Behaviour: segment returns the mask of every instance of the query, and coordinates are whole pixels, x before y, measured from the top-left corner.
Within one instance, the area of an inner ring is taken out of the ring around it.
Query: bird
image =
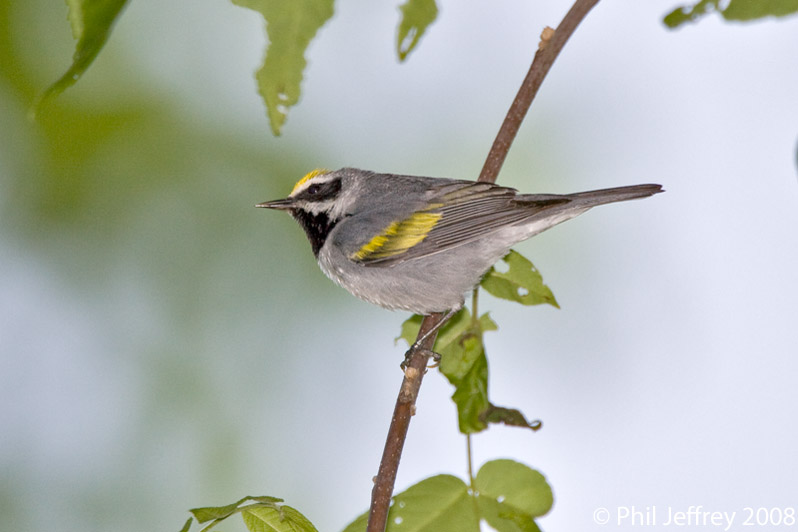
[[[421,315],[450,312],[463,306],[464,295],[479,283],[484,274],[516,244],[599,205],[648,197],[663,191],[659,184],[642,184],[567,194],[521,194],[516,189],[487,182],[383,173],[351,168],[335,170],[317,169],[300,178],[287,198],[259,203],[256,207],[287,211],[304,230],[321,270],[332,280],[358,298],[388,309],[409,311]]]

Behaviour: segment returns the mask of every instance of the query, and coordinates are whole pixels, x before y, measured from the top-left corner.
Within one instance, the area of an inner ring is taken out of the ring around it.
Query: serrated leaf
[[[251,532],[318,532],[309,520],[297,510],[289,506],[282,506],[278,508],[270,506],[254,506],[241,512],[243,520],[247,528]]]
[[[480,499],[485,498],[497,500],[503,506],[506,512],[537,517],[544,515],[550,510],[553,503],[553,495],[550,487],[541,473],[513,460],[501,459],[488,462],[481,467],[475,480]]]
[[[398,30],[397,43],[397,51],[400,61],[404,61],[417,44],[430,24],[437,18],[438,11],[435,0],[407,0],[400,8],[402,16]]]
[[[730,0],[724,9],[720,0],[702,0],[691,6],[687,5],[678,7],[664,17],[663,22],[670,28],[675,28],[687,22],[693,22],[713,11],[719,13],[726,21],[749,21],[764,18],[769,16],[782,17],[798,12],[798,0]]]
[[[128,0],[66,0],[69,9],[68,16],[71,26],[73,36],[77,41],[72,63],[66,72],[54,83],[44,91],[34,104],[31,110],[33,116],[46,101],[62,92],[76,82],[88,68],[97,56],[109,37],[112,27]]]
[[[547,303],[559,309],[559,306],[551,291],[543,282],[542,276],[532,263],[518,252],[512,250],[501,260],[509,266],[509,270],[505,273],[498,272],[495,268],[491,268],[481,281],[481,286],[490,293],[496,297],[518,302],[525,305],[533,305]]]
[[[386,532],[479,532],[479,523],[474,511],[473,502],[466,485],[462,480],[451,475],[438,475],[421,481],[393,497],[393,503],[390,509]],[[345,532],[363,532],[366,528],[368,514],[364,513],[343,530]]]
[[[279,135],[287,116],[288,109],[299,101],[300,87],[304,70],[306,66],[305,51],[317,32],[333,14],[333,0],[293,0],[289,2],[277,0],[232,0],[234,4],[254,10],[262,14],[265,20],[269,40],[263,64],[256,74],[260,94],[264,101],[273,135]]]

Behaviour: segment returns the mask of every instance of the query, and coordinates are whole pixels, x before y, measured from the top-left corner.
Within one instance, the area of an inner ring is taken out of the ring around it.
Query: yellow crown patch
[[[324,174],[329,172],[329,170],[320,168],[312,171],[307,174],[298,181],[294,186],[291,192],[293,194],[305,183],[316,176]]]

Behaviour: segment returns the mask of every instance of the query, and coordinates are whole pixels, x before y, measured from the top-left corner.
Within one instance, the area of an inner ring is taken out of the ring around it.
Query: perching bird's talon
[[[441,356],[440,354],[429,349],[419,347],[416,343],[405,353],[405,358],[399,367],[404,371],[409,365],[413,355],[417,353],[421,354],[433,360],[432,364],[426,366],[426,369],[436,368],[440,364]]]
[[[406,371],[409,366],[411,361],[414,354],[419,351],[418,345],[414,344],[406,351],[404,359],[400,365],[400,367],[403,372]]]

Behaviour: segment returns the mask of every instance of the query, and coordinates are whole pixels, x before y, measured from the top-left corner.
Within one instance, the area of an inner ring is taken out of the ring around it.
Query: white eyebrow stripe
[[[295,184],[289,196],[293,197],[296,194],[307,188],[311,182],[321,183],[329,181],[329,178],[324,180],[324,177],[328,176],[331,172],[325,169],[315,169],[304,176]]]

